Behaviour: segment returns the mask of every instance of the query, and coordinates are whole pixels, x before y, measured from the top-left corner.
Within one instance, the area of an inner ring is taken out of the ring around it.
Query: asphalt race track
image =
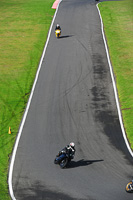
[[[119,121],[111,78],[101,31],[101,27],[99,15],[94,1],[90,0],[63,0],[60,4],[58,12],[55,20],[50,39],[39,76],[23,130],[18,147],[13,170],[13,187],[14,195],[17,200],[129,200],[133,199],[133,194],[129,194],[125,192],[125,186],[133,178],[133,160],[127,149],[122,134]],[[70,163],[68,168],[62,170],[58,165],[54,165],[54,159],[59,150],[72,141],[76,143],[76,152],[75,159]],[[62,32],[61,39],[57,39],[54,34],[54,28],[57,23],[61,24]]]

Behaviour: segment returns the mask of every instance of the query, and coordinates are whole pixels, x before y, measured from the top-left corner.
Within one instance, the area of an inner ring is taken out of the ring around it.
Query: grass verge
[[[34,79],[39,62],[43,49],[47,36],[48,31],[54,14],[55,10],[51,9],[54,0],[25,0],[27,1],[19,0],[1,0],[0,3],[0,69],[0,199],[5,200],[10,199],[8,192],[7,177],[9,161],[10,156],[19,126],[30,92]],[[12,133],[8,135],[9,125],[11,128]]]
[[[116,80],[117,87],[118,91],[121,110],[123,118],[124,125],[127,136],[128,139],[132,149],[133,149],[133,125],[132,121],[133,117],[133,2],[132,0],[128,0],[126,1],[119,1],[103,2],[98,5],[100,10],[104,26],[105,33],[107,40],[110,55],[113,68]]]

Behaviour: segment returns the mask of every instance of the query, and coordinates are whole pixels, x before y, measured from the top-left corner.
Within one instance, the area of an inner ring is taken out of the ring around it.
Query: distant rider
[[[59,24],[57,24],[55,30],[56,32],[56,30],[60,30],[61,32],[61,28]]]
[[[68,155],[71,160],[72,159],[74,158],[75,153],[76,149],[75,151],[75,145],[72,141],[71,143],[62,149],[57,156],[59,156],[63,153],[69,154]]]

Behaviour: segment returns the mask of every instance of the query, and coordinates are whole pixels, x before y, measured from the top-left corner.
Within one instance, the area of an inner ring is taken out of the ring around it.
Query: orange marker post
[[[9,134],[11,134],[11,128],[9,127],[8,135]]]

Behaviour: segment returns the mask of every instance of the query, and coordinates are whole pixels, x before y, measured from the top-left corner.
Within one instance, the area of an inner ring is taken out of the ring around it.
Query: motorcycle
[[[126,192],[131,193],[133,192],[133,180],[129,182],[126,186]]]
[[[61,30],[57,29],[56,31],[55,29],[55,34],[58,39],[61,35]]]
[[[71,158],[67,155],[69,154],[63,153],[61,155],[57,155],[54,161],[54,164],[59,164],[62,169],[66,167],[71,160]]]

